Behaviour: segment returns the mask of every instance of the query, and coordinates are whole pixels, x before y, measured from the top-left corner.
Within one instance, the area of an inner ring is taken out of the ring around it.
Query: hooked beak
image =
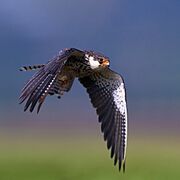
[[[102,66],[104,67],[109,66],[109,64],[110,64],[108,59],[104,58],[101,63],[101,67]]]

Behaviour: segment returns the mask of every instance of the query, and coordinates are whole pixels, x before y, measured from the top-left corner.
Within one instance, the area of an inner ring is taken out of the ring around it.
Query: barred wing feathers
[[[37,103],[39,103],[37,110],[38,113],[40,109],[40,108],[46,97],[49,93],[53,93],[55,91],[55,87],[57,88],[56,84],[58,75],[62,70],[63,67],[70,56],[75,56],[82,55],[83,51],[78,50],[73,48],[69,49],[67,49],[63,50],[55,57],[46,64],[41,66],[39,70],[34,75],[27,83],[22,90],[21,94],[19,99],[21,104],[22,103],[27,99],[24,109],[25,112],[29,107],[29,109],[31,113],[34,109]],[[23,67],[22,70],[24,70]]]
[[[97,113],[99,117],[99,121],[101,124],[101,130],[104,134],[104,140],[106,140],[108,149],[112,148],[111,149],[111,158],[115,157],[114,158],[114,165],[119,164],[119,171],[123,165],[123,171],[125,171],[126,148],[127,144],[127,112],[125,92],[124,84],[123,80],[120,75],[114,72],[109,69],[106,69],[102,72],[98,72],[86,77],[79,79],[82,84],[86,88],[89,95],[92,103],[95,108]]]

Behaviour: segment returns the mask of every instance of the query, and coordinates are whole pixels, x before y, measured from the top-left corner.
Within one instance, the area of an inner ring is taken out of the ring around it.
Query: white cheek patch
[[[92,56],[88,56],[88,58],[90,65],[91,69],[95,69],[99,67],[100,63],[98,61],[94,60],[94,57]]]

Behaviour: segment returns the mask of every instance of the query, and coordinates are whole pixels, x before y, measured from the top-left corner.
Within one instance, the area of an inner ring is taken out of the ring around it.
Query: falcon
[[[60,51],[55,57],[50,60],[45,64],[36,65],[32,66],[25,66],[20,68],[21,71],[38,70],[33,76],[27,83],[22,90],[19,98],[20,104],[25,102],[24,111],[28,110],[32,112],[37,104],[37,113],[38,113],[45,99],[49,95],[56,95],[60,98],[63,94],[71,89],[74,79],[77,78],[84,87],[85,87],[90,98],[93,106],[96,110],[98,116],[98,120],[101,124],[101,130],[104,136],[104,140],[107,141],[107,147],[111,152],[111,156],[114,160],[114,165],[118,164],[119,172],[123,167],[123,172],[125,172],[126,153],[127,143],[127,114],[126,95],[124,81],[121,75],[113,71],[109,67],[109,58],[100,53],[93,51],[89,51],[72,48],[68,48]]]

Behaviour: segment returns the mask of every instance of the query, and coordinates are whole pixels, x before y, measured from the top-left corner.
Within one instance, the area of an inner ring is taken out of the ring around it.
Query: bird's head
[[[105,56],[102,54],[92,51],[86,51],[85,54],[85,60],[86,60],[88,64],[91,68],[92,69],[104,68],[109,67],[109,58]]]

